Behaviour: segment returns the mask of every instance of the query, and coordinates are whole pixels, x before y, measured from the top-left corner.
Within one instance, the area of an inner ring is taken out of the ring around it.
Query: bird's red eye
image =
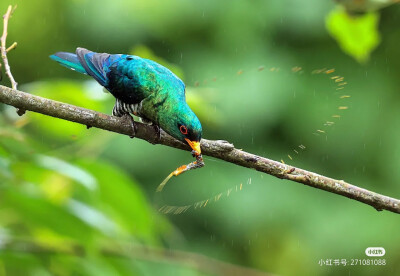
[[[183,125],[181,125],[180,128],[179,127],[181,133],[185,135],[189,133],[188,132],[187,128]]]

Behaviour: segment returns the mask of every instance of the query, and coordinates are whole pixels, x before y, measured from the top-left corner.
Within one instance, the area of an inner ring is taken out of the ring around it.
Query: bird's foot
[[[161,134],[160,127],[158,125],[154,124],[153,125],[154,129],[155,129],[157,140],[158,143],[161,139]]]
[[[124,120],[129,120],[131,125],[132,130],[132,134],[129,137],[133,139],[136,135],[136,125],[134,120],[132,116],[128,114],[124,114],[122,117],[126,119]]]

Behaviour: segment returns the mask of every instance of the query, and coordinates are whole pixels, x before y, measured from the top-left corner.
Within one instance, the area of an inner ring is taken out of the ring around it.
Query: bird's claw
[[[161,140],[161,131],[159,126],[155,124],[153,124],[153,126],[155,130],[157,139],[156,142],[157,140],[156,144],[157,143]]]
[[[132,131],[132,135],[129,135],[129,137],[133,139],[136,135],[136,125],[134,120],[132,116],[128,114],[123,114],[125,115],[121,116],[127,118],[124,120],[129,120],[131,124]]]

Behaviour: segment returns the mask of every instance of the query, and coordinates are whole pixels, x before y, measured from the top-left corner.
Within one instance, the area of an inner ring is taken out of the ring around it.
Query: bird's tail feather
[[[65,52],[59,52],[49,57],[62,65],[70,69],[77,71],[81,73],[90,75],[98,81],[101,85],[105,86],[107,81],[106,75],[104,70],[104,66],[110,62],[109,58],[111,54],[101,53],[96,53],[83,48],[77,48],[76,54]]]
[[[54,54],[49,57],[62,65],[72,70],[85,74],[87,74],[87,73],[85,69],[81,64],[79,60],[77,55],[72,53],[66,52],[58,52]]]
[[[97,80],[101,85],[105,86],[107,81],[106,75],[104,69],[104,67],[109,61],[110,54],[104,53],[96,53],[83,48],[77,48],[76,53],[80,63],[88,74]]]

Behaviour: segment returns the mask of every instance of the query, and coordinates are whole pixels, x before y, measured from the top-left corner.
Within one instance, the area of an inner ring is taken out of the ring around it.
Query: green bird
[[[59,52],[49,57],[68,68],[92,77],[115,97],[116,101],[112,114],[121,117],[126,115],[133,114],[141,118],[143,122],[150,123],[162,129],[176,139],[188,144],[192,149],[192,154],[196,157],[196,161],[180,167],[168,176],[164,183],[173,175],[178,175],[182,172],[204,166],[201,154],[200,142],[202,135],[202,127],[198,118],[186,103],[185,92],[185,83],[165,67],[151,60],[132,55],[118,54],[96,53],[83,48],[77,48],[75,53]],[[133,129],[135,129],[134,123],[132,118]]]

